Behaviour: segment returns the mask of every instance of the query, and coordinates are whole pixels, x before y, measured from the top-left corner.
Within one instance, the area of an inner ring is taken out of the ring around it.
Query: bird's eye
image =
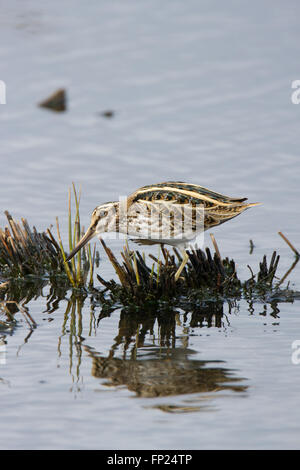
[[[105,210],[101,210],[99,214],[99,215],[101,218],[106,216],[107,215],[107,211]]]

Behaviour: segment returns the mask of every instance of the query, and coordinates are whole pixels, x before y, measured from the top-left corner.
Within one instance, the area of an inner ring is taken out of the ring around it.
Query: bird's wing
[[[139,189],[128,198],[128,209],[130,225],[132,229],[137,230],[142,238],[147,238],[147,234],[151,233],[157,235],[163,232],[169,232],[173,238],[182,236],[182,232],[189,232],[188,238],[193,234],[221,224],[235,217],[248,208],[257,203],[249,204],[243,202],[248,198],[232,198],[209,190],[201,186],[180,182],[165,182],[143,187]],[[156,235],[151,238],[158,238]],[[134,236],[139,236],[136,232]]]
[[[176,202],[156,201],[154,202],[140,199],[139,201],[132,203],[128,209],[127,218],[127,232],[129,235],[147,239],[160,239],[185,238],[190,239],[195,237],[196,233],[204,230],[204,207],[187,204],[179,204]]]
[[[234,204],[241,204],[248,198],[232,198],[210,190],[201,186],[180,182],[167,182],[165,183],[160,183],[142,187],[129,196],[129,205],[134,202],[141,200],[152,202],[162,201],[171,202],[182,204],[204,205],[205,208],[212,208],[220,205],[225,207]]]

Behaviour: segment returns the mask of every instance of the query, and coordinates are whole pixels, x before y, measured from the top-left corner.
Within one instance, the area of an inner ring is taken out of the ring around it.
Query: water
[[[98,2],[45,2],[12,0],[2,5],[0,24],[0,78],[7,84],[7,105],[0,105],[1,171],[0,197],[2,210],[9,209],[16,218],[24,216],[41,231],[59,218],[65,240],[67,187],[74,181],[82,186],[81,221],[87,226],[92,209],[102,202],[117,199],[143,185],[166,180],[181,180],[197,183],[232,196],[248,196],[250,201],[260,201],[264,204],[213,230],[223,256],[235,257],[241,278],[249,276],[248,264],[255,268],[263,254],[278,250],[281,256],[279,274],[283,275],[294,261],[291,250],[276,233],[281,229],[299,248],[299,106],[291,103],[291,82],[299,78],[298,44],[300,39],[298,2],[242,2],[190,1],[133,1]],[[1,448],[181,448],[299,448],[299,411],[300,366],[292,363],[292,341],[299,340],[300,314],[298,302],[278,304],[277,308],[256,303],[253,310],[244,300],[231,309],[225,304],[210,326],[179,310],[176,318],[127,318],[119,309],[97,322],[101,307],[91,309],[88,299],[81,310],[65,316],[69,294],[52,313],[47,312],[48,287],[43,288],[43,296],[29,302],[29,312],[38,325],[32,334],[22,314],[17,312],[18,326],[12,331],[2,331],[7,341],[0,365]],[[67,87],[69,111],[57,115],[36,105],[59,87]],[[109,280],[114,274],[102,251],[101,275]],[[299,290],[299,267],[295,268],[288,279]],[[116,112],[112,119],[104,119],[100,113],[110,108]],[[249,238],[255,242],[254,253],[249,256]],[[118,252],[121,242],[113,241],[111,247]],[[5,216],[0,213],[0,226],[5,225]]]

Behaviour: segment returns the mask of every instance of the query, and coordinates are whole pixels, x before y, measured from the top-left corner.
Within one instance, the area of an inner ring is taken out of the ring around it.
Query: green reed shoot
[[[72,286],[76,288],[81,288],[86,287],[89,274],[89,279],[88,286],[93,288],[93,278],[96,250],[95,246],[92,255],[90,245],[84,247],[68,262],[66,261],[67,255],[64,249],[60,233],[58,218],[56,218],[59,243],[60,248],[64,263],[64,268],[67,276]],[[69,187],[68,194],[68,244],[70,253],[74,249],[82,236],[84,231],[81,230],[79,205],[80,205],[81,191],[81,187],[78,194],[73,182],[73,193],[75,205],[75,215],[74,224],[72,224],[72,214],[71,191]]]

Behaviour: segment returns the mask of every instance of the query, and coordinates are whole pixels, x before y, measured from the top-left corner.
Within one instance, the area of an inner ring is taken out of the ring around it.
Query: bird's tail
[[[258,202],[254,203],[249,203],[243,204],[247,207],[245,208],[249,208],[253,206],[262,205],[262,204],[261,202]]]

